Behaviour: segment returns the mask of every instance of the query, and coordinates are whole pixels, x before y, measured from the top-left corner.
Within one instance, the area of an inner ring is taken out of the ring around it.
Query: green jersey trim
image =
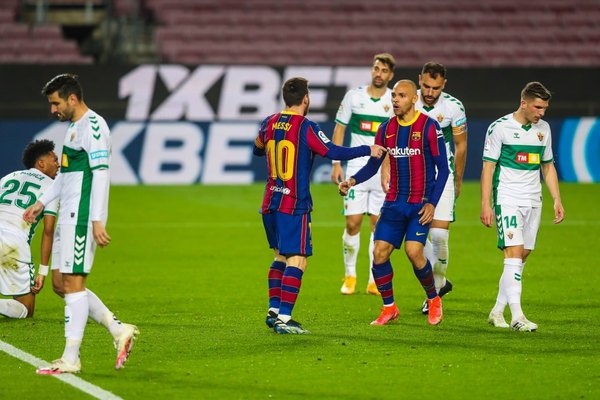
[[[496,159],[494,159],[490,157],[485,157],[484,155],[483,160],[485,161],[494,162],[492,163],[496,163],[499,161]]]
[[[63,150],[63,157],[61,169],[61,173],[70,173],[79,172],[83,173],[81,184],[79,204],[77,218],[77,224],[87,226],[89,220],[91,196],[91,191],[93,175],[89,163],[88,153],[84,150],[76,150],[64,145]]]
[[[100,169],[109,169],[109,165],[103,164],[95,166],[89,169],[93,170],[91,171],[95,170]]]

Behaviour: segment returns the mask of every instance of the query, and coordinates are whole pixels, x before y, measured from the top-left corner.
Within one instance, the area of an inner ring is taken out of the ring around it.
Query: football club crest
[[[508,232],[507,234],[508,238],[512,240],[513,236],[514,236],[513,232]]]
[[[438,114],[437,119],[438,122],[441,123],[443,121],[444,117],[442,114]]]
[[[413,141],[417,141],[421,139],[421,133],[420,131],[417,131],[413,132],[411,137]]]
[[[75,138],[76,134],[77,133],[73,132],[70,137],[70,141],[72,142]]]
[[[540,142],[543,140],[544,136],[545,135],[541,132],[539,132],[538,131],[537,136]]]
[[[384,110],[386,113],[389,112],[390,108],[390,106],[386,104],[386,105],[383,106]]]

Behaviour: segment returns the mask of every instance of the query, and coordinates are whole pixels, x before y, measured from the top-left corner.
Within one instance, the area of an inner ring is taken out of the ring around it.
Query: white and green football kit
[[[18,296],[30,293],[31,287],[34,283],[34,269],[31,255],[30,244],[36,228],[42,217],[38,217],[33,224],[28,223],[23,220],[23,214],[26,208],[35,203],[40,196],[51,186],[53,179],[34,168],[13,172],[0,179],[0,293],[7,296]],[[55,208],[56,202],[51,202],[48,209]]]
[[[57,181],[60,185],[60,209],[58,215],[57,229],[55,246],[59,250],[53,252],[53,267],[57,265],[59,270],[63,273],[79,273],[88,274],[92,267],[96,245],[92,231],[91,215],[93,207],[101,209],[101,221],[106,224],[108,213],[108,183],[100,190],[104,190],[103,204],[98,205],[92,204],[92,184],[95,170],[109,170],[111,146],[110,141],[110,131],[104,119],[93,111],[89,109],[78,121],[70,123],[66,133],[61,160],[61,173]]]
[[[367,90],[368,86],[361,86],[347,92],[337,112],[335,122],[349,127],[351,134],[350,146],[373,145],[375,141],[375,137],[379,126],[393,116],[393,110],[391,100],[391,91],[389,87],[381,98],[375,99],[370,97]],[[353,187],[349,190],[348,194],[344,199],[344,215],[355,215],[367,213],[374,215],[378,215],[385,198],[385,194],[382,189],[380,171],[367,181]],[[347,161],[346,176],[352,176],[366,164],[370,158],[366,156]]]
[[[467,118],[463,104],[457,99],[446,93],[442,92],[437,101],[433,106],[427,106],[422,102],[421,93],[420,88],[417,92],[418,96],[418,100],[415,105],[416,109],[426,114],[433,119],[437,120],[443,132],[449,166],[449,176],[442,195],[435,209],[434,220],[449,221],[453,222],[455,219],[455,172],[454,157],[451,145],[453,141],[453,128],[464,126],[466,131]]]
[[[492,184],[493,190],[493,202],[496,220],[498,239],[498,247],[502,249],[509,246],[524,245],[525,249],[532,250],[535,246],[536,238],[540,223],[542,203],[542,190],[540,176],[541,164],[553,162],[551,131],[549,124],[542,120],[535,124],[523,125],[516,121],[511,113],[499,119],[490,125],[487,132],[483,154],[483,160],[496,163]]]

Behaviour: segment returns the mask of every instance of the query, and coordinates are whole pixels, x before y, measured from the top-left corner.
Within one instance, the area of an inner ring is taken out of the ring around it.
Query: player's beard
[[[373,78],[372,81],[372,86],[376,88],[380,89],[386,86],[386,82],[383,79],[379,78]],[[380,82],[377,82],[378,81]]]
[[[421,95],[423,102],[424,103],[428,106],[430,107],[434,105],[437,101],[439,98],[439,96],[436,97],[432,96],[425,96]]]
[[[66,109],[62,112],[57,112],[54,114],[57,119],[62,122],[66,121],[70,121],[72,119],[74,112],[74,110],[70,109]]]

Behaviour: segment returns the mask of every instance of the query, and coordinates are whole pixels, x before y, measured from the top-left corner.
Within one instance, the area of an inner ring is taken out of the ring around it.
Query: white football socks
[[[352,276],[356,277],[356,262],[358,254],[360,247],[360,232],[355,235],[349,235],[345,229],[342,237],[343,241],[343,247],[345,270],[345,276]]]
[[[107,329],[115,339],[122,333],[123,328],[120,321],[115,316],[98,297],[95,293],[88,289],[85,289],[88,295],[89,313],[89,317]]]
[[[448,244],[449,240],[449,230],[438,228],[431,228],[429,232],[431,240],[434,262],[429,261],[432,263],[436,291],[439,291],[446,283],[446,272],[448,264],[449,252],[449,248]]]
[[[79,351],[83,337],[85,328],[89,313],[88,295],[85,290],[80,292],[65,294],[65,330],[66,344],[62,358],[70,363],[76,363],[79,359]]]
[[[512,319],[513,321],[524,315],[521,306],[522,278],[523,264],[521,258],[508,258],[504,260],[504,271],[501,279],[503,284],[508,304],[512,314]]]
[[[26,318],[28,312],[27,308],[23,304],[16,300],[12,299],[0,299],[0,315],[3,315],[9,318],[21,319]]]

